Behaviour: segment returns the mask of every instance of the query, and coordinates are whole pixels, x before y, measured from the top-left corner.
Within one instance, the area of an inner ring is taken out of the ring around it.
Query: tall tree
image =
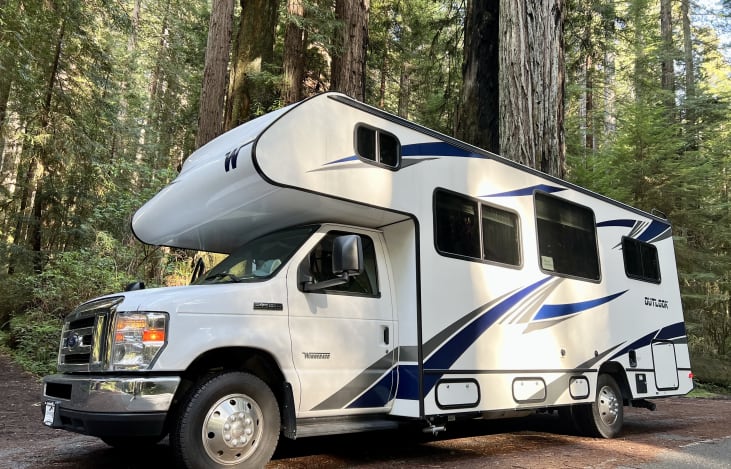
[[[499,102],[500,90],[498,73],[499,61],[498,35],[499,29],[499,2],[495,1],[488,2],[477,0],[468,0],[465,22],[465,39],[463,69],[463,88],[456,128],[457,136],[467,142],[496,153],[500,153],[499,126]]]
[[[672,4],[671,0],[660,0],[660,28],[662,45],[660,51],[661,73],[661,87],[665,92],[665,104],[668,109],[674,108],[675,92],[675,72],[674,68],[675,52],[675,45],[673,39]]]
[[[370,0],[335,0],[335,15],[341,22],[341,27],[336,41],[332,59],[331,90],[342,92],[354,98],[362,101],[365,99],[366,53],[368,42],[368,23],[370,7]]]
[[[302,25],[304,20],[305,11],[304,4],[304,0],[287,0],[287,18],[284,41],[283,73],[284,75],[283,80],[282,99],[285,104],[290,104],[301,100],[303,96],[303,83],[305,72],[305,63],[304,58],[306,39],[306,32]]]
[[[233,20],[233,14],[234,4],[233,0],[213,0],[208,35],[198,118],[198,129],[195,145],[197,149],[223,132],[223,114],[227,85],[227,76]]]
[[[279,0],[241,0],[241,9],[239,25],[234,46],[226,109],[225,130],[233,128],[252,118],[252,104],[257,103],[267,111],[274,99],[274,88],[266,78],[266,74],[271,72],[274,52],[275,32],[279,4]]]
[[[685,86],[685,107],[686,134],[690,137],[689,148],[694,150],[697,145],[695,133],[695,109],[694,111],[696,93],[695,66],[694,62],[690,15],[690,0],[681,0],[681,16],[683,36],[683,50],[685,77],[684,88]]]
[[[499,36],[500,128],[500,151],[504,156],[552,175],[563,177],[565,172],[564,113],[564,72],[563,27],[564,12],[562,0],[500,0]]]

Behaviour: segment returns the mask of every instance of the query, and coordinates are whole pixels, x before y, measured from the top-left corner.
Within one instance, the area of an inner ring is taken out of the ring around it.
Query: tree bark
[[[49,146],[45,143],[41,143],[31,151],[38,154],[37,160],[39,164],[41,173],[36,180],[36,186],[31,218],[29,224],[29,237],[33,254],[33,268],[35,273],[40,274],[43,270],[44,259],[42,253],[42,230],[45,199],[43,191],[45,185],[44,182],[47,171],[47,162],[49,158]],[[48,131],[50,124],[50,114],[56,80],[58,75],[65,33],[66,21],[62,19],[57,38],[53,60],[49,73],[45,96],[40,115],[40,132],[44,133]]]
[[[661,55],[661,87],[666,93],[665,100],[667,108],[674,108],[675,99],[674,60],[674,53],[672,15],[672,7],[671,0],[660,0],[661,40],[662,40]]]
[[[332,90],[341,92],[361,101],[365,99],[366,55],[368,40],[368,22],[370,6],[370,0],[335,0],[335,14],[337,19],[341,21],[342,25],[332,60],[331,83]]]
[[[457,137],[469,143],[496,153],[500,153],[499,124],[500,119],[499,108],[500,87],[499,82],[498,38],[499,26],[499,2],[491,1],[469,0],[467,6],[463,70],[463,91],[455,129]]]
[[[681,9],[683,36],[683,44],[685,67],[685,119],[689,128],[688,132],[691,142],[691,149],[697,149],[697,141],[695,133],[695,123],[696,117],[694,108],[695,104],[696,91],[695,76],[690,17],[690,0],[681,0]]]
[[[411,66],[409,63],[403,63],[401,67],[401,71],[399,83],[399,88],[398,115],[403,118],[408,119],[409,117],[409,107],[411,91],[411,80],[410,82]]]
[[[300,101],[303,97],[303,84],[305,72],[304,73],[305,32],[303,28],[297,23],[303,20],[305,14],[304,5],[304,0],[287,0],[287,10],[288,16],[284,41],[284,50],[283,67],[284,79],[282,97],[285,104],[289,104]]]
[[[227,98],[225,125],[225,130],[231,129],[249,120],[252,116],[252,103],[257,102],[265,108],[274,100],[274,90],[269,89],[268,85],[254,82],[251,78],[267,70],[272,65],[275,34],[279,0],[241,0],[241,13],[239,27],[233,48],[232,69]]]
[[[499,60],[500,102],[500,149],[503,156],[555,176],[565,177],[564,106],[563,0],[500,0]]]
[[[194,147],[198,148],[219,135],[223,132],[223,121],[227,82],[227,72],[233,23],[233,13],[234,5],[233,0],[213,0],[208,34],[198,119],[198,130]]]

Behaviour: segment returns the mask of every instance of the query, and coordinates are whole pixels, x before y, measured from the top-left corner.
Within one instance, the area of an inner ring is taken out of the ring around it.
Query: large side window
[[[451,193],[443,191],[437,191],[435,195],[435,208],[436,242],[437,248],[440,252],[475,258],[480,258],[480,240],[478,212],[478,205],[476,201]]]
[[[355,146],[357,154],[361,158],[386,167],[394,169],[399,167],[401,156],[401,148],[399,140],[393,135],[382,130],[360,124],[356,127],[355,138]]]
[[[661,278],[660,273],[657,249],[654,245],[642,241],[627,237],[622,237],[622,244],[625,272],[628,277],[639,280],[655,283],[660,283]]]
[[[593,212],[589,209],[543,193],[537,192],[535,196],[535,203],[540,266],[543,270],[592,280],[600,280],[600,274],[596,235],[595,221]]]
[[[370,296],[379,296],[377,265],[375,249],[373,240],[365,235],[359,234],[362,240],[364,267],[364,272],[359,275],[350,277],[347,283],[327,288],[317,292],[339,292]],[[340,231],[331,231],[320,241],[310,253],[305,262],[309,262],[309,272],[315,283],[337,278],[332,269],[332,263],[333,243],[335,238],[342,235],[354,234]]]

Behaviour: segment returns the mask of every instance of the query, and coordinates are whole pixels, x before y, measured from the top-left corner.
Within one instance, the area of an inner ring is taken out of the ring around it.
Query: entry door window
[[[347,283],[311,292],[314,293],[338,293],[368,296],[379,296],[378,276],[375,250],[373,240],[368,236],[357,234],[361,237],[363,250],[364,271],[362,274],[350,277]],[[339,236],[354,234],[341,231],[331,231],[319,242],[304,261],[309,263],[309,272],[315,284],[320,282],[337,278],[332,269],[333,242]]]

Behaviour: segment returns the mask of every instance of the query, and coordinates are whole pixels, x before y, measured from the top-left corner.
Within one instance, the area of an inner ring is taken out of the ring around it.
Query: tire
[[[281,426],[280,413],[277,401],[270,388],[259,377],[243,372],[225,372],[205,379],[195,386],[182,403],[174,426],[170,434],[170,442],[179,467],[191,469],[208,468],[262,468],[270,459],[277,445]]]
[[[597,392],[593,404],[577,405],[573,406],[572,410],[576,425],[584,435],[601,438],[613,438],[619,434],[623,425],[623,400],[621,391],[614,378],[607,374],[600,374],[597,381]]]

